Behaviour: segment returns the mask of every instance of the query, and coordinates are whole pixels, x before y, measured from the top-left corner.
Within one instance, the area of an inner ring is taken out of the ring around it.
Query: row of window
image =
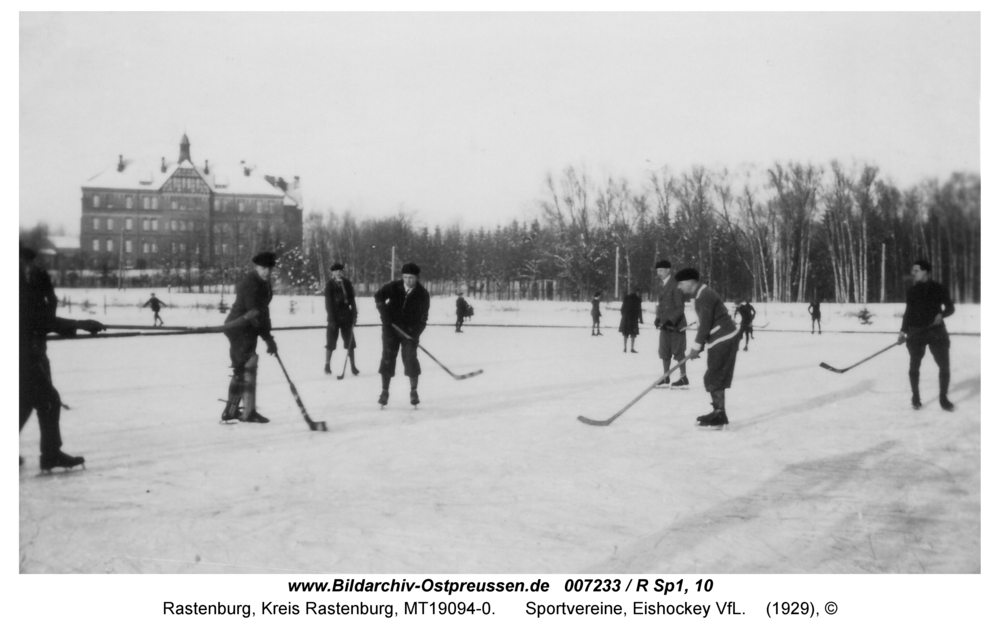
[[[195,200],[184,199],[171,201],[171,210],[204,210],[208,204],[200,204]],[[279,202],[274,200],[251,202],[249,207],[259,213],[274,212]],[[159,210],[159,196],[142,196],[143,210]],[[92,200],[92,207],[96,209],[101,207],[102,201],[102,195],[94,194]],[[227,204],[225,200],[216,198],[216,210],[224,210]],[[133,196],[127,195],[125,199],[125,209],[133,209]],[[248,207],[246,201],[237,201],[238,212],[246,212]],[[113,197],[107,194],[107,208],[113,208]]]
[[[170,250],[172,254],[183,254],[187,252],[187,243],[170,242]],[[144,242],[142,245],[142,254],[154,254],[158,253],[158,244],[154,242]],[[214,244],[213,251],[216,255],[229,253],[228,244]],[[105,251],[110,253],[115,251],[115,239],[105,239]],[[125,253],[130,255],[133,251],[133,240],[124,240]],[[101,251],[101,239],[92,239],[92,251],[97,252]],[[195,255],[200,254],[200,245],[195,243],[191,251]]]
[[[169,231],[194,231],[203,229],[203,223],[190,220],[164,220],[165,229]],[[102,224],[106,226],[106,230],[110,231],[114,230],[116,225],[122,225],[113,218],[105,218],[93,217],[92,222],[93,230],[101,230]],[[159,231],[159,220],[155,218],[141,218],[141,231]],[[134,223],[132,217],[124,218],[124,229],[129,231],[133,230]],[[119,218],[119,222],[123,220]]]

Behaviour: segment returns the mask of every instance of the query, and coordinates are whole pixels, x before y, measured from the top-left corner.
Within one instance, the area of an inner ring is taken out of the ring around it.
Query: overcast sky
[[[270,175],[300,176],[308,211],[351,210],[365,218],[414,211],[419,223],[475,227],[535,216],[546,176],[572,165],[597,179],[626,176],[638,186],[651,168],[667,165],[676,173],[697,164],[713,168],[792,161],[871,161],[901,187],[928,177],[946,178],[953,170],[980,170],[980,18],[978,13],[902,13],[742,14],[610,13],[484,14],[22,13],[19,22],[19,224],[30,227],[40,220],[79,235],[81,184],[123,156],[153,163],[177,157],[181,135],[188,133],[194,163],[248,161]]]

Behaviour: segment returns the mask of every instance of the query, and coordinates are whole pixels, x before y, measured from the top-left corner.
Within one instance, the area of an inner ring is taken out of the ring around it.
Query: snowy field
[[[280,354],[312,418],[328,423],[329,433],[308,432],[275,359],[262,354],[258,402],[270,425],[218,424],[229,379],[227,343],[222,334],[84,338],[49,343],[55,384],[72,410],[63,412],[64,450],[87,457],[86,471],[39,475],[37,423],[33,416],[20,435],[19,538],[21,573],[956,573],[981,572],[980,337],[952,335],[952,414],[937,407],[937,369],[928,353],[922,374],[925,409],[910,410],[906,350],[900,346],[841,376],[818,368],[820,361],[845,367],[893,343],[903,305],[869,305],[874,324],[860,325],[856,305],[823,305],[824,335],[810,335],[806,305],[757,305],[757,337],[738,358],[734,385],[726,398],[731,425],[722,431],[698,429],[693,419],[711,408],[701,384],[705,359],[692,363],[690,391],[654,390],[607,428],[582,425],[575,417],[608,418],[646,388],[660,372],[650,302],[635,354],[623,353],[616,304],[605,306],[604,337],[589,336],[589,303],[477,302],[475,317],[462,335],[453,333],[454,297],[432,299],[431,324],[420,342],[455,373],[484,369],[479,377],[455,382],[422,352],[421,406],[410,407],[401,365],[386,409],[379,410],[379,328],[358,328],[358,377],[324,376],[323,330],[276,331]],[[59,315],[118,324],[149,324],[152,312],[138,308],[149,291],[57,290],[77,303]],[[168,326],[220,325],[223,314],[192,305],[218,303],[218,296],[156,293],[172,306],[161,313]],[[276,296],[271,308],[276,327],[323,325],[323,298]],[[947,324],[951,332],[979,333],[979,306],[961,305]],[[378,321],[370,298],[359,299],[362,325]],[[342,369],[343,349],[334,354],[335,371]]]

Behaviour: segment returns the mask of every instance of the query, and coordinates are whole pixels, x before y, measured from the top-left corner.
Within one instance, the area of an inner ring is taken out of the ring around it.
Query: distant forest
[[[924,257],[934,265],[933,277],[947,286],[956,302],[980,302],[980,175],[956,172],[946,181],[928,180],[906,191],[879,177],[879,170],[869,164],[850,171],[835,161],[827,167],[799,163],[777,164],[761,172],[714,172],[698,166],[685,173],[651,172],[648,180],[635,185],[624,178],[596,181],[573,166],[546,178],[547,198],[540,200],[537,219],[472,231],[418,227],[410,216],[358,220],[349,213],[310,214],[306,220],[304,249],[286,270],[293,284],[315,287],[332,261],[344,261],[353,280],[375,284],[390,278],[391,250],[395,246],[396,264],[411,260],[422,266],[421,281],[469,288],[492,296],[584,300],[600,290],[610,300],[636,288],[648,296],[654,285],[656,260],[669,258],[675,270],[691,266],[727,299],[747,298],[756,301],[903,302],[913,260]],[[619,295],[614,298],[617,271]]]
[[[645,181],[634,183],[625,178],[592,179],[584,170],[571,167],[545,178],[546,197],[539,200],[536,218],[476,230],[421,226],[412,212],[374,219],[332,209],[306,215],[302,248],[285,248],[278,233],[260,242],[238,244],[238,252],[272,249],[281,255],[275,290],[298,293],[322,292],[332,262],[341,261],[362,295],[396,276],[402,262],[413,261],[422,267],[421,280],[435,294],[449,294],[461,287],[481,298],[587,300],[598,290],[611,301],[634,289],[649,297],[654,287],[656,260],[669,258],[675,270],[691,266],[727,300],[802,302],[814,300],[859,303],[904,301],[912,261],[924,257],[933,264],[933,277],[947,286],[955,302],[980,302],[981,253],[980,175],[954,172],[944,183],[933,178],[902,191],[871,165],[846,168],[836,161],[824,166],[793,162],[760,169],[714,171],[696,166],[685,172],[651,171]],[[189,260],[170,262],[127,279],[127,285],[165,285],[205,292],[206,285],[229,284],[242,272],[230,262],[228,269],[207,269]],[[98,276],[73,281],[115,286],[115,270],[104,269]],[[30,245],[43,237],[44,225],[20,234]]]

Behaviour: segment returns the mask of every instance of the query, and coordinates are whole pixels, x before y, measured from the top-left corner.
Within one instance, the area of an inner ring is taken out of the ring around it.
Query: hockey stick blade
[[[327,431],[327,427],[325,421],[316,422],[311,419],[298,393],[287,372],[279,355],[275,351],[274,355],[278,362],[287,380],[294,398],[307,425],[311,431]]]
[[[595,426],[605,426],[609,425],[616,419],[618,415],[613,416],[609,419],[603,421],[590,419],[581,415],[577,417],[577,420],[585,424]]]
[[[843,374],[847,370],[835,368],[824,362],[820,364],[820,367],[839,374]]]

